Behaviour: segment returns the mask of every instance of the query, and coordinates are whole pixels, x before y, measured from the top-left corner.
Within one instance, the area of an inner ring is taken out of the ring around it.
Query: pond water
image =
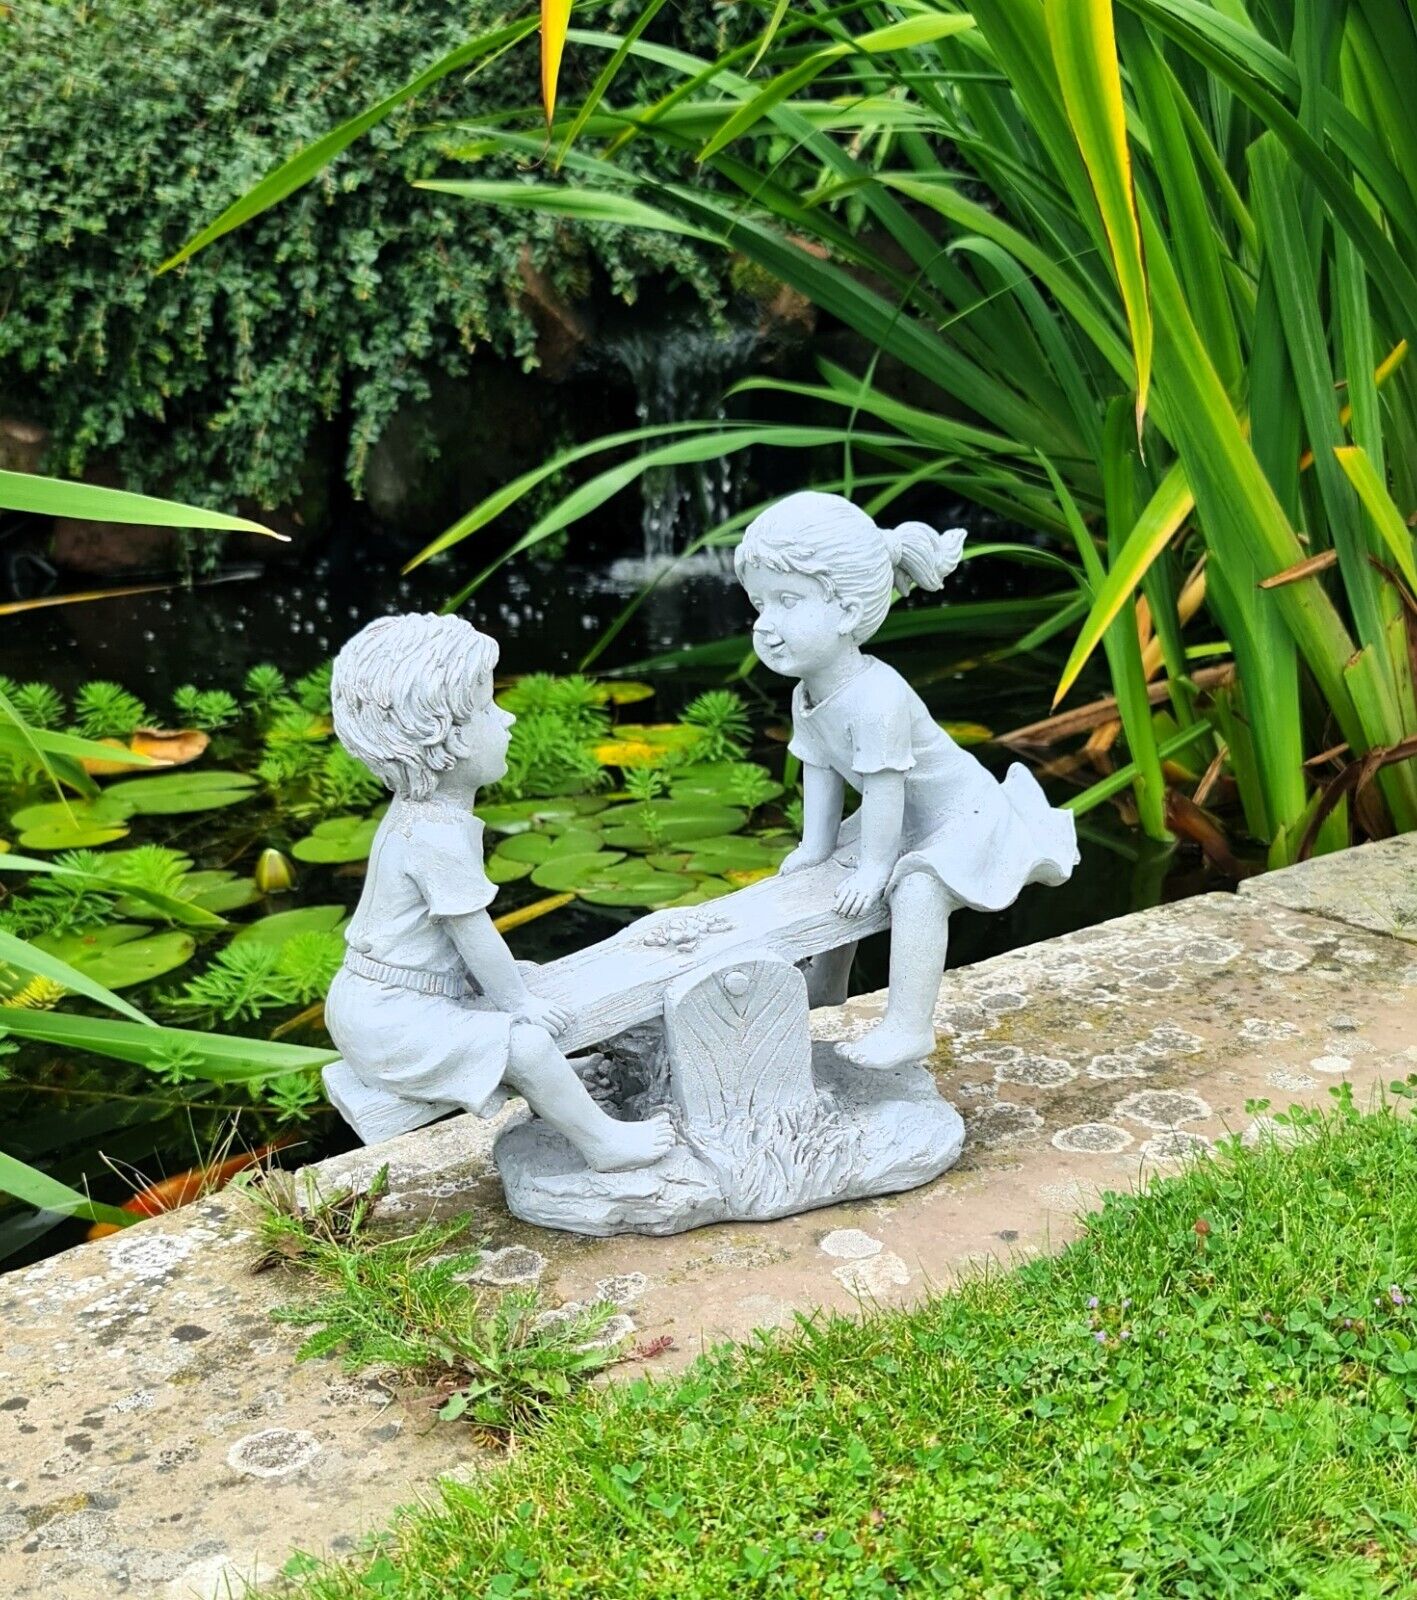
[[[0,629],[0,671],[18,680],[43,678],[68,694],[93,677],[114,680],[159,708],[182,683],[236,691],[251,665],[274,661],[290,678],[317,667],[365,622],[388,611],[434,609],[472,568],[468,561],[434,563],[404,578],[393,555],[366,540],[304,568],[230,569],[214,584],[25,614]],[[141,1069],[27,1045],[0,1081],[0,1148],[110,1202],[120,1202],[146,1183],[210,1159],[237,1118],[236,1147],[245,1148],[279,1135],[294,1136],[300,1160],[346,1148],[351,1137],[331,1113],[316,1111],[293,1123],[233,1102],[240,1097],[190,1084],[156,1093]],[[1129,832],[1105,806],[1081,826],[1083,860],[1070,884],[1056,890],[1029,889],[1014,907],[993,917],[963,913],[952,930],[951,964],[966,963],[1180,895],[1226,886],[1207,874],[1196,852],[1160,852]],[[707,561],[685,580],[663,583],[636,609],[594,667],[599,673],[631,668],[655,690],[653,699],[624,709],[622,720],[672,722],[696,693],[724,682],[747,643],[748,607],[730,572]],[[634,573],[605,551],[588,564],[565,560],[509,564],[478,592],[464,613],[500,640],[503,673],[573,672],[634,595]],[[968,665],[1009,636],[995,627],[975,637],[920,638],[879,649],[915,682],[939,719],[1001,730],[1045,715],[1061,660],[1051,649],[992,665]],[[197,867],[251,871],[258,849],[292,836],[256,800],[207,815],[135,817],[126,844],[165,843],[192,855]],[[575,902],[508,935],[518,956],[545,961],[607,934],[639,912]],[[751,711],[756,758],[776,777],[783,767],[788,685],[761,670],[733,683]],[[362,884],[361,865],[300,865],[296,887],[277,901],[233,913],[233,921],[300,905],[354,904]],[[0,1271],[82,1238],[83,1227],[0,1210]],[[882,937],[863,946],[852,981],[857,992],[885,982],[886,946]],[[645,668],[643,662],[687,646],[722,645],[729,662]],[[953,598],[993,597],[1017,581],[996,568],[968,575]],[[495,910],[503,912],[545,895],[525,881],[504,884]],[[272,1012],[231,1029],[267,1036],[283,1019]],[[1012,757],[986,742],[975,753],[1001,774]],[[300,1043],[323,1043],[318,1030],[292,1034]],[[144,1006],[148,989],[136,986],[128,996]],[[1052,784],[1055,801],[1071,791]]]

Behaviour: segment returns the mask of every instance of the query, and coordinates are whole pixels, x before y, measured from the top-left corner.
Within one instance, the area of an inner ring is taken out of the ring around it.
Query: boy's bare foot
[[[591,1168],[600,1171],[623,1171],[650,1165],[667,1153],[674,1143],[673,1127],[668,1116],[662,1114],[639,1122],[620,1122],[607,1117],[608,1127],[598,1134],[580,1141],[582,1152]]]
[[[855,1042],[838,1045],[839,1052],[858,1066],[876,1069],[891,1069],[922,1061],[934,1053],[935,1041],[932,1031],[913,1033],[887,1023],[881,1023]]]

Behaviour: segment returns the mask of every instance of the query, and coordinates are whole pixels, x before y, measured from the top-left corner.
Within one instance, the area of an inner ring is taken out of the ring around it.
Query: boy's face
[[[742,583],[758,615],[753,628],[753,646],[760,659],[774,672],[798,678],[826,665],[838,655],[854,624],[852,609],[831,596],[818,578],[795,573],[779,573],[751,561],[744,569]]]
[[[516,720],[514,715],[504,710],[490,699],[463,724],[463,744],[467,753],[458,762],[459,775],[472,786],[483,787],[499,781],[506,773],[510,731]]]

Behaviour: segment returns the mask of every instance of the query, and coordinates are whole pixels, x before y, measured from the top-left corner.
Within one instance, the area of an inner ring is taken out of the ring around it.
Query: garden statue
[[[702,906],[653,912],[599,943],[539,968],[515,962],[486,912],[495,892],[482,867],[482,826],[471,813],[478,788],[502,777],[512,718],[491,700],[496,645],[460,618],[404,615],[371,623],[337,657],[332,686],[335,730],[345,748],[393,789],[325,1014],[342,1059],[324,1073],[331,1100],[367,1144],[460,1109],[488,1116],[515,1090],[535,1113],[502,1131],[493,1150],[511,1211],[526,1220],[583,1233],[670,1233],[722,1219],[763,1219],[916,1186],[957,1160],[964,1127],[926,1069],[951,915],[960,908],[1000,910],[1030,882],[1061,884],[1077,861],[1073,822],[1017,764],[1001,783],[939,727],[904,678],[860,649],[884,622],[893,592],[939,588],[959,558],[964,535],[910,523],[888,532],[840,496],[801,492],[757,517],[736,553],[736,571],[756,610],[754,649],[772,670],[794,678],[792,751],[804,765],[804,838],[774,876]],[[890,988],[883,1022],[862,1038],[836,1046],[810,1039],[809,1006],[841,1002],[856,941],[891,927]],[[846,785],[861,793],[860,808],[842,823]]]

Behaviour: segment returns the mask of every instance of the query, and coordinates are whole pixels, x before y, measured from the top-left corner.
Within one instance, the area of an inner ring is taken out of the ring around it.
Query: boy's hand
[[[855,917],[863,914],[875,906],[883,896],[890,878],[889,871],[868,867],[859,867],[840,886],[836,899],[836,909],[841,916]]]
[[[543,1028],[554,1037],[564,1031],[570,1019],[570,1013],[566,1008],[544,998],[528,993],[513,1013],[519,1020]]]

